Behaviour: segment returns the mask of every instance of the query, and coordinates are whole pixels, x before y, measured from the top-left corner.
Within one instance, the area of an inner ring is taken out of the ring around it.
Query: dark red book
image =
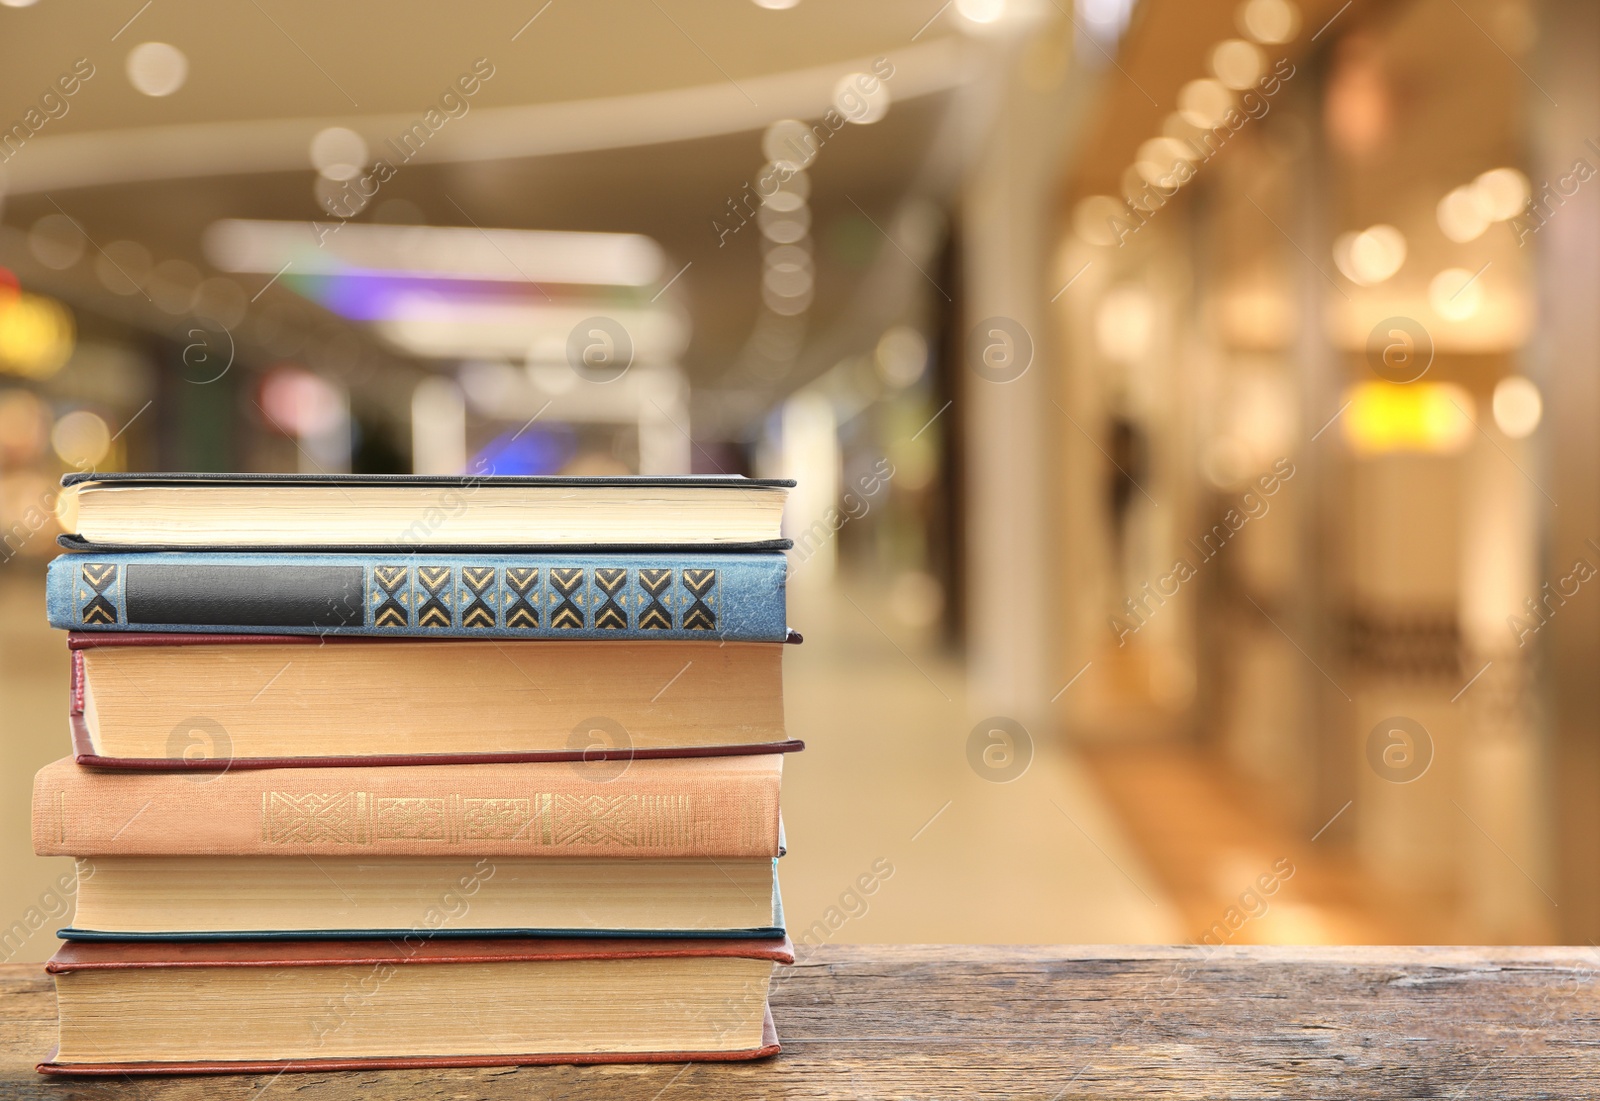
[[[199,1074],[569,1063],[722,1061],[762,1058],[780,1050],[766,1003],[773,966],[794,962],[789,940],[447,940],[418,933],[397,941],[293,941],[242,943],[67,943],[46,966],[57,985],[60,1023],[59,1049],[37,1069],[51,1075]]]

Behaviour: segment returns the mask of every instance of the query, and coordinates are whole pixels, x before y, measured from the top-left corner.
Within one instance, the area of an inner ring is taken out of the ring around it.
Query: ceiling
[[[1162,132],[1162,120],[1176,108],[1179,89],[1191,80],[1208,75],[1208,56],[1217,42],[1239,36],[1234,17],[1240,0],[1141,0],[1112,67],[1106,71],[1102,102],[1093,116],[1098,120],[1076,161],[1077,171],[1068,184],[1067,199],[1073,200],[1096,193],[1120,195],[1123,172],[1134,162],[1139,145]],[[1293,42],[1276,48],[1296,60],[1348,30],[1368,9],[1381,5],[1383,0],[1295,0],[1302,19],[1301,31]]]
[[[419,0],[393,0],[380,6],[336,5],[305,0],[244,0],[222,4],[190,0],[160,0],[141,9],[139,0],[83,4],[41,0],[28,8],[0,10],[0,66],[6,103],[14,110],[40,92],[77,58],[87,57],[98,69],[67,117],[52,125],[51,134],[204,122],[294,118],[347,119],[355,115],[417,112],[482,56],[496,69],[480,94],[483,106],[555,103],[730,82],[900,51],[954,33],[953,12],[942,16],[912,43],[912,37],[941,8],[928,0],[883,0],[867,5],[831,0],[808,0],[787,11],[769,11],[752,3],[703,0],[499,0],[444,6]],[[119,71],[134,45],[155,39],[183,49],[191,64],[188,80],[177,95],[155,99],[133,93]]]
[[[896,0],[864,6],[821,0],[774,12],[749,3],[615,2],[486,3],[448,8],[408,1],[374,9],[270,0],[224,5],[176,2],[75,5],[43,0],[30,8],[0,8],[0,101],[19,116],[83,57],[95,72],[6,163],[0,262],[80,308],[178,334],[186,323],[103,289],[92,273],[96,251],[111,241],[135,240],[158,261],[181,258],[211,276],[199,238],[218,218],[325,219],[314,197],[309,138],[326,126],[343,126],[363,134],[374,157],[483,57],[494,72],[412,163],[404,164],[357,220],[423,220],[431,224],[637,232],[661,241],[679,278],[670,291],[692,318],[693,336],[683,362],[697,388],[750,384],[730,374],[761,313],[759,239],[753,225],[728,235],[727,203],[742,193],[762,165],[761,132],[776,117],[820,118],[841,75],[890,59],[892,108],[874,125],[846,125],[829,139],[809,172],[817,293],[806,324],[813,335],[861,324],[860,300],[873,265],[900,248],[886,233],[903,198],[942,187],[924,171],[972,49],[937,4]],[[43,216],[61,213],[77,221],[93,246],[72,270],[45,270],[21,249],[22,232]],[[148,40],[172,43],[189,58],[188,78],[175,94],[157,98],[135,92],[124,70],[130,49]],[[253,317],[269,310],[301,317],[313,339],[301,355],[315,365],[315,334],[341,323],[267,278],[240,275]],[[760,380],[769,391],[790,387],[831,363],[812,364],[785,378]],[[372,356],[396,358],[362,334]]]

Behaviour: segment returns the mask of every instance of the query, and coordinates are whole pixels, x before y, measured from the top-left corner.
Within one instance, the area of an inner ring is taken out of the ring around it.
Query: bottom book
[[[242,943],[68,943],[46,964],[58,987],[59,1049],[37,1069],[44,1074],[203,1074],[377,1068],[756,1059],[780,1050],[766,1001],[774,965],[794,962],[789,940],[437,940],[418,937],[389,941],[289,941]]]

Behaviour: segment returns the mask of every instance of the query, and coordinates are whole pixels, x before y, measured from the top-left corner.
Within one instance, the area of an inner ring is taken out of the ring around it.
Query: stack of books
[[[71,632],[73,752],[37,774],[32,819],[36,852],[78,859],[77,911],[52,962],[60,1015],[59,1048],[40,1071],[103,1074],[753,1058],[778,1050],[766,999],[775,964],[793,962],[776,885],[783,753],[803,747],[784,731],[781,645],[788,640],[781,513],[788,483],[727,478],[592,479],[127,475],[73,476],[78,523],[48,575],[50,622]]]

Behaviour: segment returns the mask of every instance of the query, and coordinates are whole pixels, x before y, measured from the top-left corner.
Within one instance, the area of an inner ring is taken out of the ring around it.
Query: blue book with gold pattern
[[[47,610],[51,626],[76,631],[102,631],[597,640],[697,639],[780,642],[786,640],[786,559],[782,553],[504,554],[352,554],[165,552],[161,553],[81,553],[59,556],[48,567]]]

